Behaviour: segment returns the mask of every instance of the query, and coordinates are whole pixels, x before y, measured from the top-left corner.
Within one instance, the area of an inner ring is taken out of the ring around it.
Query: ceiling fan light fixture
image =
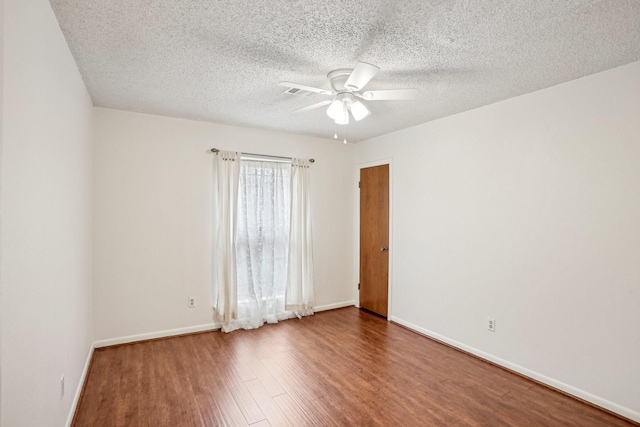
[[[330,105],[327,110],[327,115],[334,120],[336,120],[342,115],[343,115],[344,106],[343,102],[339,99],[335,99]]]
[[[341,125],[347,125],[349,122],[349,112],[346,106],[346,105],[343,104],[343,109],[341,113],[335,118],[335,123]]]
[[[353,116],[356,121],[360,121],[361,120],[370,114],[369,110],[362,103],[358,101],[354,101],[350,106],[350,110]]]

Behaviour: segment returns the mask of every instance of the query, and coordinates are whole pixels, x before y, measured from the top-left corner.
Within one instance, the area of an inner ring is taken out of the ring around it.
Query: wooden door
[[[360,176],[360,306],[366,309],[386,317],[388,312],[388,271],[389,237],[389,164],[361,169]]]

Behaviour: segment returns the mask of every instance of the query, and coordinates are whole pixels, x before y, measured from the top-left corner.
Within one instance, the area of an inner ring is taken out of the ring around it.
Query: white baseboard
[[[606,409],[629,419],[640,422],[640,413],[607,400],[549,377],[495,356],[464,344],[431,331],[425,329],[393,316],[388,319],[415,331],[465,351],[479,357],[535,380]]]
[[[147,340],[191,333],[220,329],[222,325],[214,323],[199,325],[195,326],[147,333],[120,337],[102,340],[97,341],[93,343],[94,348],[98,348]],[[343,302],[314,307],[314,312],[318,312],[328,310],[345,307],[352,306],[354,305],[354,301],[346,301]]]
[[[220,329],[221,325],[213,323],[206,324],[168,330],[154,332],[120,337],[98,341],[94,342],[94,348],[98,348],[115,345],[130,343],[138,341],[142,341],[151,339],[167,337],[197,332],[201,332]]]
[[[325,305],[314,307],[314,312],[317,312],[329,310],[346,307],[352,306],[356,305],[354,301],[345,301],[343,302]]]
[[[82,392],[86,379],[88,372],[89,367],[91,363],[94,348],[95,347],[91,346],[80,378],[78,383],[68,416],[66,424],[67,427],[71,426]]]

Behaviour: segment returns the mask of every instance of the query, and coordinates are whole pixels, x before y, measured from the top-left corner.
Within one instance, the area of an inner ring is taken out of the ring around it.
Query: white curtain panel
[[[291,213],[288,262],[288,273],[286,291],[286,301],[285,308],[294,312],[299,317],[313,314],[313,310],[315,302],[313,275],[313,262],[310,193],[310,180],[309,161],[301,159],[292,159],[291,168]]]
[[[257,328],[266,322],[272,323],[295,315],[285,310],[285,293],[287,273],[287,258],[289,242],[290,196],[290,183],[291,167],[289,163],[265,161],[254,161],[242,160],[239,184],[237,243],[236,247],[238,288],[238,316],[225,330]]]
[[[213,262],[214,268],[212,296],[213,296],[214,319],[224,325],[229,325],[237,316],[238,312],[237,299],[236,241],[237,217],[237,207],[239,176],[241,164],[240,153],[220,151],[215,157],[214,164],[216,182],[214,186],[215,220],[215,234],[214,239],[215,245],[213,253],[214,258]]]

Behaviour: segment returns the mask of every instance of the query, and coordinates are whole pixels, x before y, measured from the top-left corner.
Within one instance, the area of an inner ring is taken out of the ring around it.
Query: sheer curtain
[[[271,323],[294,316],[291,312],[285,311],[285,293],[287,274],[287,258],[289,242],[290,190],[291,167],[289,163],[242,160],[240,169],[237,226],[237,239],[236,250],[238,291],[237,295],[238,313],[237,318],[228,324],[225,331],[241,328],[247,329],[256,328],[266,322]]]
[[[290,231],[286,296],[286,309],[294,311],[299,317],[312,314],[315,302],[313,276],[313,260],[312,241],[310,187],[309,161],[301,159],[292,159],[291,168],[291,208]]]
[[[236,261],[236,224],[239,174],[240,170],[240,153],[220,151],[214,160],[216,182],[214,186],[215,216],[215,238],[213,286],[212,293],[214,313],[214,318],[224,325],[229,324],[237,315],[237,284]]]
[[[247,329],[256,328],[267,322],[273,323],[286,318],[313,314],[314,297],[310,207],[309,164],[307,160],[293,159],[291,163],[264,161],[240,160],[240,153],[220,151],[215,162],[217,182],[214,186],[215,235],[213,283],[212,295],[215,320],[222,324],[222,330],[226,332],[241,328]]]

